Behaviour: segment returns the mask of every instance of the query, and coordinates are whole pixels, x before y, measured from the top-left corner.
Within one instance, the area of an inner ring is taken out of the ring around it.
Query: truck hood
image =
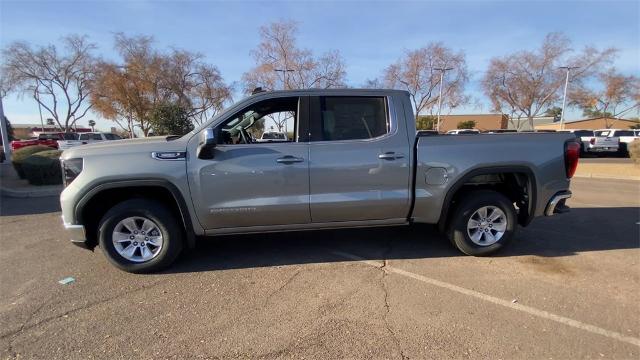
[[[105,141],[73,147],[64,151],[61,156],[62,159],[81,158],[90,156],[111,155],[136,153],[147,152],[151,155],[151,152],[164,151],[184,151],[188,140],[190,136],[184,136],[180,138],[176,139],[170,136],[158,136],[153,137],[119,140]]]

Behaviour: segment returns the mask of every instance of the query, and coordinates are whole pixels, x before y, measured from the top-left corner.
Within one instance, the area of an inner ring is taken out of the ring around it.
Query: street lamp
[[[283,74],[283,89],[286,90],[287,90],[288,86],[288,79],[287,74],[288,72],[292,72],[296,71],[293,69],[284,68],[286,69],[274,69],[275,72],[282,72]]]
[[[573,69],[577,69],[580,67],[576,66],[561,66],[563,67],[559,67],[559,69],[565,69],[566,71],[566,76],[564,90],[562,106],[562,109],[560,121],[560,130],[564,130],[564,117],[565,113],[566,99],[568,84],[570,71]]]
[[[433,69],[441,72],[440,77],[440,85],[438,103],[438,109],[437,118],[436,131],[440,132],[439,131],[440,127],[441,107],[442,91],[443,87],[444,75],[445,72],[454,69],[451,67],[439,67]]]

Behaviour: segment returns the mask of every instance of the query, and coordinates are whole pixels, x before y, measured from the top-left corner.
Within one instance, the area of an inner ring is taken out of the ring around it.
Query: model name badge
[[[253,207],[240,207],[238,208],[220,208],[210,209],[210,214],[223,213],[244,213],[255,212],[257,208]]]

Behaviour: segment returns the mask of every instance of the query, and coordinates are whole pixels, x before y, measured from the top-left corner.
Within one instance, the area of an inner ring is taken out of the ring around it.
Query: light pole
[[[436,131],[440,132],[439,131],[440,127],[441,107],[442,93],[444,77],[445,72],[454,69],[451,67],[441,67],[437,68],[433,69],[441,72],[440,77],[440,85],[438,101],[438,109],[437,118]]]
[[[292,69],[288,69],[285,64],[285,69],[274,69],[275,72],[282,72],[283,74],[283,90],[288,90],[288,79],[287,75],[289,72],[293,72],[296,70]],[[288,118],[285,122],[285,133],[289,134],[288,133]]]
[[[287,74],[288,72],[292,72],[296,71],[293,69],[289,69],[285,67],[284,69],[274,69],[275,72],[282,72],[283,74],[283,90],[288,90],[288,79]]]
[[[41,105],[39,97],[39,93],[37,85],[36,84],[36,89],[34,90],[37,103],[38,103],[39,112],[41,123],[41,127],[43,133],[45,131],[44,127],[44,123],[42,115]]]
[[[564,120],[566,101],[567,90],[568,86],[569,76],[571,70],[579,68],[578,66],[563,66],[558,68],[567,70],[566,71],[566,76],[564,90],[563,96],[562,109],[560,121],[560,130],[564,130]]]

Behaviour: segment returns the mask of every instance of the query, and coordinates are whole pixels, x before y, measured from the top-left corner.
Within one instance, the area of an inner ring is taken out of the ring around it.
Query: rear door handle
[[[388,160],[392,160],[404,158],[404,155],[402,154],[397,154],[394,152],[386,152],[382,154],[377,155],[379,159]]]
[[[277,159],[276,160],[277,163],[285,164],[289,164],[302,162],[305,160],[302,158],[296,157],[289,155],[287,155]]]

